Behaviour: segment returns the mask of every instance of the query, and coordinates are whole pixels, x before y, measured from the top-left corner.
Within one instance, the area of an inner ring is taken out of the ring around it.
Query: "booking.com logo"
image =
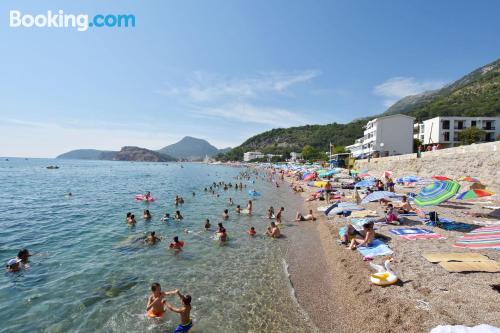
[[[33,27],[44,28],[74,28],[81,32],[90,30],[88,28],[124,28],[135,27],[136,22],[135,15],[127,14],[121,14],[117,15],[113,14],[97,14],[91,17],[86,14],[66,14],[62,9],[54,13],[49,9],[46,14],[39,14],[35,15],[27,14],[23,14],[18,10],[10,10],[10,15],[9,26],[14,28],[23,27],[29,28]]]

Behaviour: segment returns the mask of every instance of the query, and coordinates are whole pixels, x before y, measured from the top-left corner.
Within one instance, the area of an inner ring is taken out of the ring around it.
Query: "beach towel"
[[[427,229],[417,228],[398,228],[396,229],[390,229],[389,231],[394,234],[397,235],[403,236],[404,235],[426,234],[430,234],[435,233],[432,231]]]
[[[375,239],[371,244],[369,247],[361,246],[356,249],[365,257],[383,256],[392,254],[393,252],[384,242],[379,239]]]
[[[455,247],[477,249],[486,249],[490,248],[493,249],[500,250],[500,226],[491,226],[487,227],[482,227],[474,230],[460,238],[454,245]]]
[[[427,229],[417,228],[400,228],[396,229],[391,229],[390,232],[396,235],[398,235],[407,240],[428,239],[446,239],[443,236],[432,231]]]
[[[425,225],[429,226],[438,227],[445,230],[452,231],[457,231],[468,232],[474,229],[476,227],[472,224],[464,223],[460,222],[456,222],[452,220],[443,217],[439,217],[439,222],[433,221],[429,219],[425,218],[419,218],[419,220],[425,223]]]
[[[374,217],[378,216],[377,212],[372,210],[365,210],[361,211],[358,211],[352,212],[351,217],[356,218],[370,217]]]
[[[464,272],[486,272],[495,273],[500,272],[500,265],[496,261],[492,260],[487,261],[473,262],[440,262],[439,265],[449,272],[457,272],[455,273]]]
[[[473,262],[486,261],[490,261],[490,259],[484,255],[478,253],[470,252],[434,252],[430,253],[423,253],[423,257],[432,263],[446,262],[450,261],[461,262]]]

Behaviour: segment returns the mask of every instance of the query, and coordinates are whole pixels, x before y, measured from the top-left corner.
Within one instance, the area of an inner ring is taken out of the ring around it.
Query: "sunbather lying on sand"
[[[311,208],[309,211],[309,214],[305,215],[305,216],[303,215],[299,212],[297,212],[295,221],[315,221],[316,219],[316,218],[313,214],[313,212]]]

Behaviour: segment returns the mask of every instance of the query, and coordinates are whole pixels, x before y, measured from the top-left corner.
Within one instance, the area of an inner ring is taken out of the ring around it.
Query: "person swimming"
[[[179,210],[177,210],[175,214],[175,215],[174,219],[177,220],[183,220],[183,216],[181,214]]]
[[[149,235],[146,237],[145,242],[145,243],[153,245],[154,244],[157,242],[161,241],[161,239],[157,237],[156,236],[155,231],[151,231]]]
[[[191,305],[191,295],[183,295],[177,290],[176,292],[179,297],[181,301],[182,305],[181,307],[177,308],[173,306],[169,303],[165,301],[165,307],[171,311],[179,314],[181,323],[174,329],[173,333],[189,333],[193,325],[190,317]]]
[[[248,231],[247,229],[247,233],[251,236],[255,236],[257,233],[254,227],[252,226]]]
[[[183,246],[184,246],[184,242],[179,240],[178,236],[174,236],[172,244],[171,242],[169,246],[170,249],[179,250],[179,251],[182,250]]]
[[[132,214],[131,212],[127,212],[125,222],[129,223],[128,222]]]
[[[6,270],[9,272],[17,272],[21,270],[22,268],[22,266],[21,259],[17,258],[13,258],[13,259],[8,260],[6,266]]]
[[[229,218],[228,209],[224,209],[223,216],[221,217],[225,220],[228,220]]]
[[[143,214],[143,219],[146,220],[150,220],[152,217],[149,210],[148,209],[144,209]]]
[[[235,210],[237,214],[241,214],[241,206],[239,205],[238,204]]]
[[[205,221],[205,225],[204,226],[205,230],[206,230],[208,231],[211,227],[211,225],[209,220],[208,217]]]
[[[159,283],[153,282],[151,288],[152,294],[148,298],[146,309],[148,317],[153,318],[158,318],[163,316],[165,312],[165,308],[166,300],[164,300],[164,297],[176,295],[177,291],[178,290],[166,292],[163,292]]]
[[[127,223],[131,225],[135,225],[137,223],[135,219],[135,215],[133,214],[131,214],[128,219],[127,222]]]
[[[165,221],[166,222],[170,221],[171,218],[169,213],[165,213],[163,217],[162,216],[161,221]]]
[[[228,201],[229,202],[229,206],[230,204],[231,206],[235,204],[234,203],[232,197],[230,197]]]

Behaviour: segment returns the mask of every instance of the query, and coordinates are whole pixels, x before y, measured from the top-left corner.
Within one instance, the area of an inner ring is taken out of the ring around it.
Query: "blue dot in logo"
[[[88,25],[89,27],[93,27],[93,23],[91,21]]]

